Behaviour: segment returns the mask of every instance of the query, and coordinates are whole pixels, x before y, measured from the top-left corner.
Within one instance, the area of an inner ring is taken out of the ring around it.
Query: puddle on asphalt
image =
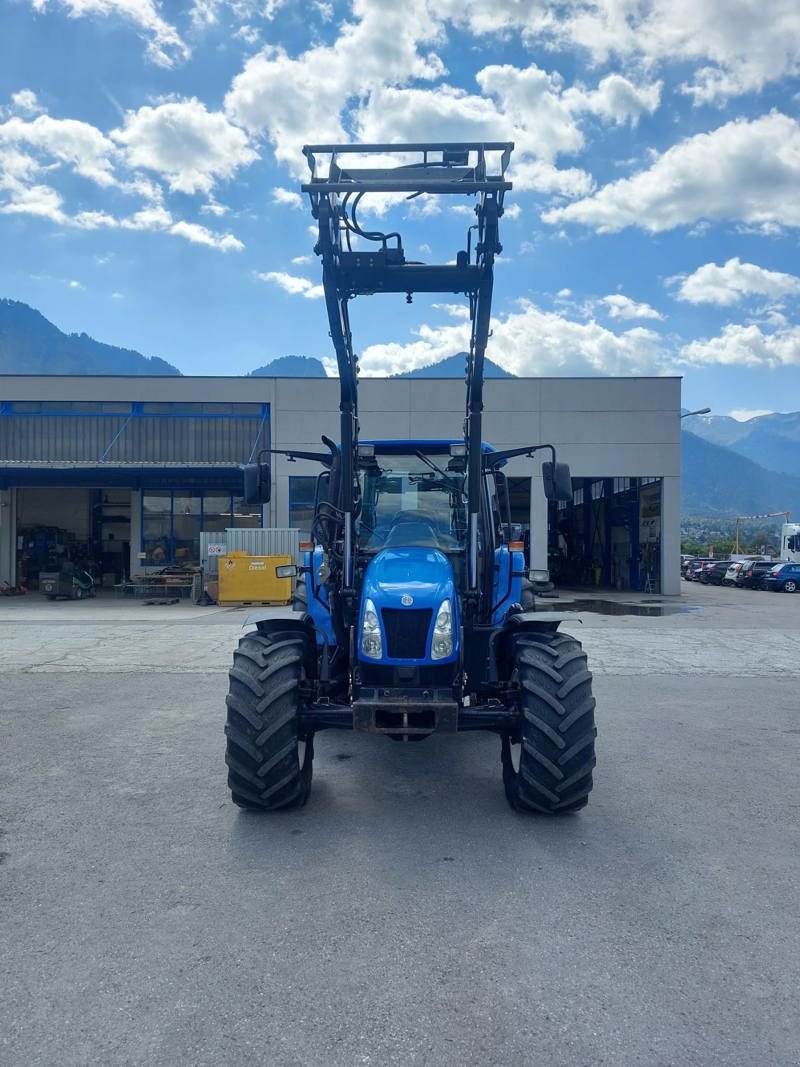
[[[561,602],[539,598],[536,602],[536,611],[557,611],[570,610],[615,616],[629,615],[634,616],[657,617],[685,613],[697,613],[702,609],[698,606],[673,604],[657,601],[646,601],[638,603],[626,603],[593,598],[580,598]]]

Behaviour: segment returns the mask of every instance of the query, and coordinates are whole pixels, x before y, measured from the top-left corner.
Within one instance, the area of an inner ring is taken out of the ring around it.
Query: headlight
[[[364,607],[361,634],[361,650],[364,656],[376,659],[382,658],[383,652],[380,625],[374,603],[368,597],[364,603]]]
[[[451,608],[449,600],[444,600],[438,610],[435,622],[431,647],[431,656],[433,660],[443,659],[451,655],[453,650],[452,617]]]

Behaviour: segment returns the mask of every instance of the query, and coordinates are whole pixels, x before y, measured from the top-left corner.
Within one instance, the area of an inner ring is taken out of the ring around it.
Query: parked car
[[[688,581],[696,580],[700,569],[707,563],[715,561],[709,557],[698,557],[687,562],[683,575],[684,579]]]
[[[783,591],[787,593],[797,592],[800,587],[800,563],[783,562],[773,566],[763,580],[765,588],[771,591]]]
[[[708,584],[708,574],[711,569],[716,566],[719,561],[715,559],[713,560],[705,561],[697,570],[693,579],[703,584]]]
[[[730,560],[723,560],[707,564],[700,572],[700,581],[706,584],[721,586],[730,566]]]
[[[722,584],[728,586],[734,586],[736,583],[736,579],[745,561],[735,561],[730,563],[722,579]]]
[[[748,560],[743,563],[742,567],[736,577],[736,585],[741,588],[758,589],[763,589],[763,579],[772,569],[775,565],[774,561],[758,560]]]

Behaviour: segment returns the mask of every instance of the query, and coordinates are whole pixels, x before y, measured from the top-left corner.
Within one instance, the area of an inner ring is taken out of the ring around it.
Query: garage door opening
[[[122,488],[95,489],[66,487],[62,488],[35,487],[17,489],[16,565],[17,583],[31,590],[39,589],[39,573],[58,571],[64,563],[73,563],[75,567],[89,571],[97,584],[109,588],[123,580],[129,565],[131,532],[131,490]]]
[[[551,577],[558,586],[612,588],[618,590],[661,592],[661,562],[662,478],[613,477],[573,479],[573,500],[550,505],[548,558]]]

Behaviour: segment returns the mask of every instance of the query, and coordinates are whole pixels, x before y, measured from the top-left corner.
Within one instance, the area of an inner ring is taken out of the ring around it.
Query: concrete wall
[[[543,379],[495,379],[486,381],[483,438],[499,448],[542,443],[554,443],[561,461],[569,462],[574,478],[625,477],[662,477],[662,592],[679,593],[680,515],[680,378],[547,378]],[[339,439],[337,379],[140,377],[0,376],[0,400],[68,399],[159,401],[193,401],[204,400],[270,403],[273,447],[321,450],[320,434]],[[363,440],[394,438],[458,438],[463,434],[464,384],[458,379],[363,379],[359,386],[361,436]],[[532,566],[546,567],[546,535],[539,461],[515,459],[506,468],[508,475],[532,475],[532,541],[535,546]],[[316,475],[320,468],[316,464],[276,457],[273,467],[273,499],[267,510],[270,524],[284,527],[288,519],[288,478],[293,475]],[[4,517],[0,508],[0,577],[10,565],[7,555],[3,560]],[[138,513],[132,508],[132,531],[138,530]]]

